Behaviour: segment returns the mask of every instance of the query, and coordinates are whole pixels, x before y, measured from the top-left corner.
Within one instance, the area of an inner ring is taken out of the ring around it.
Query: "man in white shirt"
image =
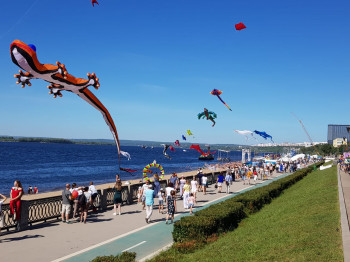
[[[147,191],[150,184],[150,181],[148,180],[147,179],[145,184],[143,184],[142,189],[142,194],[141,201],[142,199],[143,211],[145,208],[146,192],[146,189]]]
[[[96,208],[94,205],[94,202],[98,194],[98,192],[94,185],[93,184],[92,180],[89,185],[89,193],[91,194],[90,203],[91,207],[92,205],[93,211],[94,212],[96,212],[97,209]]]
[[[203,190],[204,195],[206,195],[207,180],[208,179],[207,176],[203,175],[201,179]]]

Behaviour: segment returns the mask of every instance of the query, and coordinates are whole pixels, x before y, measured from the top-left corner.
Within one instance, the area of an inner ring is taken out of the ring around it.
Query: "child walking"
[[[188,199],[188,206],[190,209],[190,214],[194,213],[192,212],[192,208],[194,207],[195,198],[193,193],[191,193],[189,198]]]
[[[159,209],[159,213],[162,213],[163,215],[164,204],[164,200],[165,196],[163,191],[159,191],[158,194],[158,199],[159,203],[158,201],[159,205],[158,203]]]
[[[168,224],[168,220],[170,216],[171,220],[171,223],[173,223],[174,215],[176,211],[176,206],[175,191],[173,191],[175,190],[171,191],[171,195],[170,198],[167,199],[168,203],[168,209],[166,221],[166,224]]]

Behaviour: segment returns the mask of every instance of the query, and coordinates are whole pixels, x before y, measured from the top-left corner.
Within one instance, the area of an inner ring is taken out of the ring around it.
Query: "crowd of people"
[[[69,219],[72,207],[73,207],[73,216],[72,214],[73,220],[80,219],[80,222],[85,224],[87,219],[87,214],[90,207],[92,206],[93,212],[96,212],[97,210],[93,203],[97,196],[98,192],[93,183],[94,182],[89,182],[89,186],[85,186],[79,187],[74,183],[70,184],[66,184],[65,190],[62,193],[62,210],[61,214],[62,218],[62,222],[69,224],[72,222]]]
[[[205,196],[208,185],[208,176],[203,173],[203,169],[199,168],[196,175],[192,177],[184,177],[183,175],[179,178],[176,173],[172,174],[165,188],[162,188],[160,184],[161,179],[157,173],[154,174],[152,184],[149,179],[139,188],[137,196],[138,202],[145,211],[145,219],[147,223],[151,223],[151,218],[156,200],[158,205],[158,212],[162,214],[166,214],[166,223],[173,222],[174,216],[177,210],[177,206],[181,200],[184,208],[192,215],[193,209],[197,203],[197,196],[200,191]],[[214,182],[218,193],[225,191],[228,195],[230,193],[232,184],[237,181],[243,181],[243,185],[255,185],[258,180],[264,180],[269,178],[275,173],[291,173],[304,167],[313,160],[301,159],[291,163],[284,162],[270,163],[261,163],[257,165],[237,163],[229,163],[207,166],[205,167],[213,172],[220,172],[217,178]],[[81,223],[86,223],[89,208],[92,207],[93,212],[97,212],[94,202],[98,194],[96,187],[91,181],[88,186],[77,187],[76,183],[66,184],[65,188],[62,193],[62,210],[61,212],[62,222],[70,224],[70,217],[72,213],[73,220],[80,220]],[[24,192],[21,182],[16,180],[10,194],[10,216],[18,223],[20,219],[21,201]],[[121,215],[122,195],[122,182],[118,174],[114,185],[113,210],[113,216]],[[4,223],[4,219],[1,210],[1,205],[6,201],[6,197],[0,194],[0,233]],[[349,169],[349,165],[343,165],[342,168]],[[33,193],[38,192],[35,186]]]
[[[161,179],[156,172],[153,176],[153,182],[149,179],[142,185],[139,186],[137,194],[138,202],[142,207],[145,212],[145,219],[146,223],[150,223],[154,205],[158,203],[158,212],[161,214],[166,214],[166,224],[173,223],[174,216],[177,211],[177,205],[182,202],[184,209],[193,214],[193,209],[197,203],[197,196],[200,191],[205,196],[208,185],[208,175],[204,174],[202,168],[198,168],[196,176],[184,178],[183,174],[179,179],[176,173],[172,174],[165,188],[162,188],[160,184]],[[249,164],[233,163],[217,164],[208,168],[214,172],[221,171],[214,182],[217,193],[222,193],[231,194],[231,187],[234,182],[243,181],[243,185],[255,185],[260,180],[269,179],[274,173],[280,173],[293,172],[306,166],[309,162],[305,160],[300,160],[292,163],[263,163],[253,166]],[[77,189],[74,183],[71,190],[68,184],[66,189],[62,194],[63,198],[66,198],[65,205],[72,203],[71,197],[73,190],[78,190],[79,196],[73,200],[74,204],[73,219],[77,216],[78,209],[80,212],[80,221],[86,223],[87,212],[89,207],[93,203],[94,199],[93,195],[97,196],[97,191],[91,182],[89,187],[82,187]],[[114,206],[112,216],[122,215],[121,207],[122,205],[122,183],[118,174],[114,187],[114,195],[113,200]],[[62,210],[62,220],[70,221],[68,215],[70,211],[66,205]],[[80,196],[85,195],[86,201],[81,201]]]

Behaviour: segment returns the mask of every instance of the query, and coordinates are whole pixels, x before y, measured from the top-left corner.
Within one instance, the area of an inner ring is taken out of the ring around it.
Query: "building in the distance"
[[[336,125],[330,124],[329,126],[328,124],[328,129],[327,142],[332,145],[334,140],[339,138],[342,139],[347,139],[347,141],[350,141],[350,125]]]
[[[347,145],[347,138],[337,138],[333,140],[333,146],[335,147],[339,147],[343,145]]]

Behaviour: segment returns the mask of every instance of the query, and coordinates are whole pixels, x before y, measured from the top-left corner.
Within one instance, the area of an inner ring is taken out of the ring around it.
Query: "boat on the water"
[[[209,161],[214,160],[214,155],[213,154],[210,154],[206,155],[200,155],[198,159],[200,160]]]
[[[211,152],[210,151],[210,146],[208,145],[206,145],[208,149],[207,153],[202,153],[204,154],[200,155],[198,159],[201,160],[207,161],[211,161],[214,160],[214,153],[217,151]]]

